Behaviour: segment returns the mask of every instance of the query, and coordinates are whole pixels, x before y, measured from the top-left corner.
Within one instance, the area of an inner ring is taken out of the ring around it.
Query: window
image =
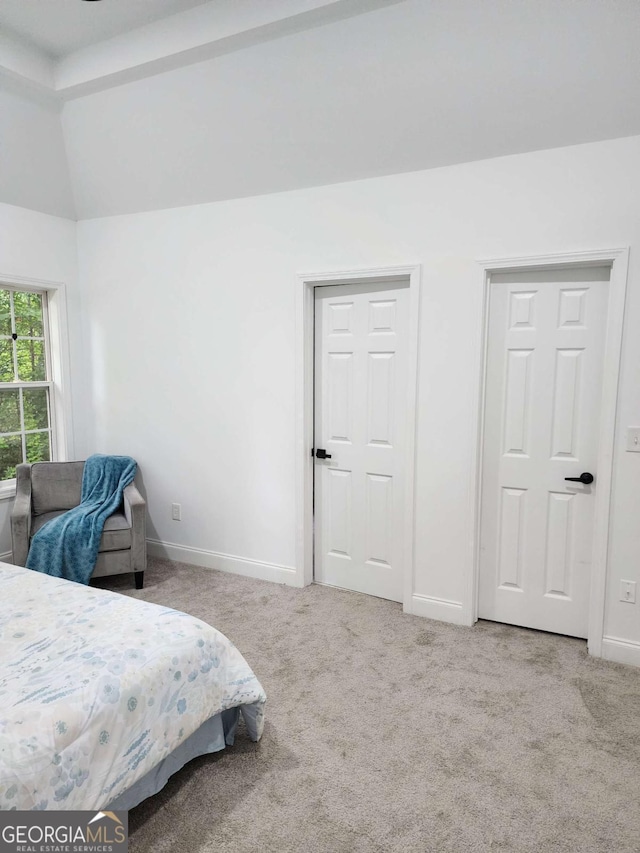
[[[1,285],[0,290],[0,482],[15,478],[16,466],[23,462],[48,461],[55,458],[54,433],[52,426],[52,391],[47,302],[47,292],[20,289]]]

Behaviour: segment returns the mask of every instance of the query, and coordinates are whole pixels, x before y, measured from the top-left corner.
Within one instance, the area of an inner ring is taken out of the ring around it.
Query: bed
[[[197,755],[216,751],[232,744],[241,714],[251,740],[258,741],[263,731],[265,694],[258,680],[238,650],[223,634],[193,616],[106,590],[87,587],[0,562],[0,810],[64,810],[129,809],[162,788],[169,776]]]

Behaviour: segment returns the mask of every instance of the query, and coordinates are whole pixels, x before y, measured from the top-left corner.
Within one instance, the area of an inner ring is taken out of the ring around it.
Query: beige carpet
[[[151,560],[143,592],[136,593],[125,578],[102,583],[123,592],[189,612],[217,627],[241,649],[268,693],[267,723],[261,744],[252,744],[242,732],[232,749],[195,760],[170,780],[165,789],[130,812],[131,853],[246,853],[331,853],[516,851],[520,853],[638,853],[640,849],[640,670],[590,659],[581,641],[485,622],[466,629],[403,615],[399,604],[317,586],[299,590],[173,563]]]

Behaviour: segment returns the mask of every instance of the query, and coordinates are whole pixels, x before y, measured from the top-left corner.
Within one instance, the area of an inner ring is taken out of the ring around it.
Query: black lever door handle
[[[594,482],[594,476],[588,472],[584,472],[578,477],[566,477],[565,480],[567,481],[580,482],[583,484],[588,485]]]
[[[316,449],[316,457],[320,459],[328,459],[333,458],[330,456],[332,455],[327,453],[325,449]]]

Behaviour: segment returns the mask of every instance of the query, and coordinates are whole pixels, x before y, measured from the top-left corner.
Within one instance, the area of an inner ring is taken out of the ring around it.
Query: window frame
[[[73,458],[73,439],[70,397],[70,368],[68,344],[68,334],[66,288],[64,283],[0,274],[0,288],[43,293],[43,325],[45,344],[45,355],[49,379],[42,382],[32,383],[14,383],[16,387],[49,387],[50,443],[50,455],[52,461],[66,461]],[[16,490],[16,479],[0,480],[0,501],[13,498]]]

